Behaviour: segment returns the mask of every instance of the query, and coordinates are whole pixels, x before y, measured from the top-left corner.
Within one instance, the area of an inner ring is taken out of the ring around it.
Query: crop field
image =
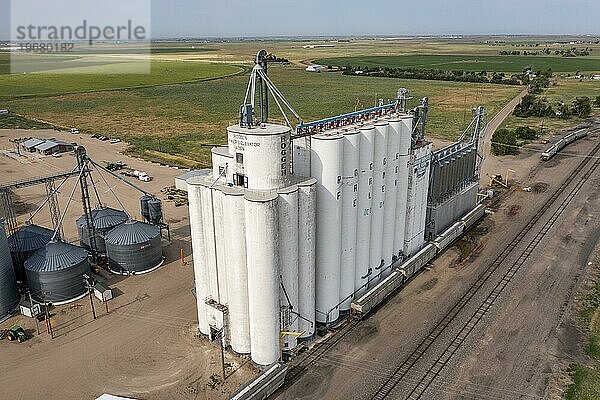
[[[110,62],[99,57],[90,57],[82,59],[77,57],[43,57],[44,62],[52,65],[43,67],[52,70],[50,71],[21,74],[0,74],[0,100],[4,100],[17,97],[46,96],[51,95],[102,90],[131,88],[145,86],[161,85],[191,81],[212,79],[242,72],[243,68],[238,66],[189,61],[165,61],[155,60],[151,62],[151,74],[137,74],[141,61],[134,61]],[[7,55],[0,54],[0,64],[8,65]]]
[[[324,65],[346,66],[347,65],[367,67],[413,68],[451,70],[479,71],[517,73],[530,66],[537,70],[545,70],[550,69],[554,72],[574,73],[578,71],[593,72],[600,72],[600,59],[589,57],[524,56],[475,55],[406,55],[402,56],[368,56],[325,58],[315,60],[316,63]]]
[[[146,158],[173,164],[193,167],[209,165],[211,144],[225,143],[227,122],[236,120],[247,82],[247,73],[210,81],[124,90],[11,100],[5,103],[14,112],[67,127],[77,127],[86,133],[99,133],[124,139],[135,146],[133,152]],[[456,138],[471,120],[470,109],[479,104],[485,105],[491,115],[523,88],[510,86],[431,81],[403,80],[384,78],[363,78],[331,73],[314,74],[291,66],[271,66],[270,76],[305,121],[353,111],[358,101],[363,108],[374,105],[378,98],[394,98],[398,87],[407,87],[414,98],[410,105],[415,106],[418,98],[429,96],[431,109],[428,127],[432,137]]]

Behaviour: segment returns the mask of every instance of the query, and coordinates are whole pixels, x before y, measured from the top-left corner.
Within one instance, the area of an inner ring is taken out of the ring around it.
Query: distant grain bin
[[[95,243],[97,250],[103,253],[106,251],[104,241],[104,237],[110,230],[128,220],[128,215],[123,211],[107,207],[100,207],[91,211],[91,215],[96,235]],[[81,246],[90,251],[90,240],[88,236],[87,221],[85,215],[82,215],[76,222]]]
[[[109,267],[113,272],[125,274],[132,273],[140,273],[149,272],[161,266],[163,261],[160,231],[158,227],[140,221],[130,220],[118,226],[109,232],[105,237],[106,250],[109,261]]]
[[[163,219],[162,203],[158,198],[153,198],[147,202],[148,206],[149,220],[152,224],[157,225],[161,224]]]
[[[81,247],[58,241],[52,241],[44,247],[35,252],[31,257],[26,260],[24,265],[31,294],[36,301],[44,301],[44,293],[46,293],[45,300],[55,304],[63,304],[77,299],[86,293],[83,278],[83,274],[91,274],[88,258],[88,252]]]
[[[52,230],[33,224],[26,224],[21,227],[15,232],[9,236],[8,241],[12,258],[18,280],[25,280],[25,275],[24,264],[25,260],[34,254],[38,250],[42,248],[50,242],[54,232]]]
[[[148,222],[151,220],[149,208],[149,201],[153,199],[152,196],[148,195],[143,195],[140,199],[140,207],[141,215],[144,220]]]
[[[8,243],[5,233],[3,221],[0,221],[0,320],[19,304],[20,296],[17,290],[15,273],[13,267],[12,260]]]

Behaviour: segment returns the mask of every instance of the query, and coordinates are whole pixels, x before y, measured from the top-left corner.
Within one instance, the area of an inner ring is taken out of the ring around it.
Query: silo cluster
[[[269,365],[280,357],[280,339],[284,349],[294,349],[298,338],[311,338],[315,329],[315,232],[316,180],[308,178],[299,179],[292,174],[290,152],[290,129],[285,126],[266,124],[255,128],[236,126],[228,128],[229,147],[213,149],[213,169],[187,181],[193,251],[199,326],[200,332],[212,338],[222,340],[238,354],[251,354],[252,361],[259,365]],[[282,335],[281,331],[298,333],[298,335]]]
[[[317,133],[291,140],[290,128],[267,123],[252,127],[237,125],[228,128],[228,147],[213,148],[213,168],[187,181],[189,201],[199,326],[200,332],[212,338],[220,338],[237,353],[249,353],[256,364],[267,365],[278,360],[281,350],[292,350],[299,339],[309,339],[314,335],[316,323],[331,325],[350,309],[351,301],[388,274],[392,263],[419,250],[424,242],[424,236],[431,144],[412,138],[412,115],[395,114]]]
[[[311,176],[317,180],[316,243],[316,320],[321,323],[332,324],[338,320],[340,314],[349,310],[350,302],[378,283],[380,279],[389,274],[392,263],[415,253],[423,246],[429,181],[431,144],[412,139],[412,116],[402,114],[382,118],[353,126],[327,131],[311,136],[310,149]]]

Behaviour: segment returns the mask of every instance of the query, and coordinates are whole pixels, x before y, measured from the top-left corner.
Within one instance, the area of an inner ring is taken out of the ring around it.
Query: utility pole
[[[34,303],[31,294],[31,293],[28,289],[27,293],[30,302],[32,313],[34,313]],[[40,333],[38,317],[37,315],[33,315],[35,321],[37,333],[39,335]]]
[[[87,274],[83,274],[83,281],[85,286],[88,291],[94,321],[97,318],[94,305],[93,298],[93,286],[91,283],[90,277]]]
[[[48,333],[50,333],[52,339],[54,339],[54,336],[51,322],[50,317],[50,315],[47,300],[46,302],[47,294],[50,292],[43,291],[41,296],[44,303],[45,313],[46,318],[45,318],[47,330]]]
[[[223,343],[224,335],[224,327],[220,329],[219,334],[219,339],[220,349],[221,359],[222,375],[223,381],[225,381],[227,377],[226,376],[226,372],[224,354],[224,347]]]

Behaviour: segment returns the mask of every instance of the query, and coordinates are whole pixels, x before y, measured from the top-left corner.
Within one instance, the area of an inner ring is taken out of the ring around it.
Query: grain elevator
[[[222,342],[238,354],[250,354],[254,364],[265,366],[277,361],[283,352],[293,351],[299,342],[312,340],[318,325],[333,326],[350,311],[350,303],[391,273],[393,263],[406,259],[423,248],[428,230],[428,203],[432,162],[432,145],[425,139],[424,130],[428,108],[427,99],[422,99],[419,106],[410,112],[406,111],[406,91],[400,91],[396,99],[372,108],[322,120],[305,123],[267,76],[266,51],[257,54],[238,121],[227,128],[227,145],[212,149],[213,167],[187,180],[199,327],[201,333]],[[268,120],[270,101],[280,110],[286,122],[276,123]],[[291,113],[298,121],[294,128],[286,116]]]

